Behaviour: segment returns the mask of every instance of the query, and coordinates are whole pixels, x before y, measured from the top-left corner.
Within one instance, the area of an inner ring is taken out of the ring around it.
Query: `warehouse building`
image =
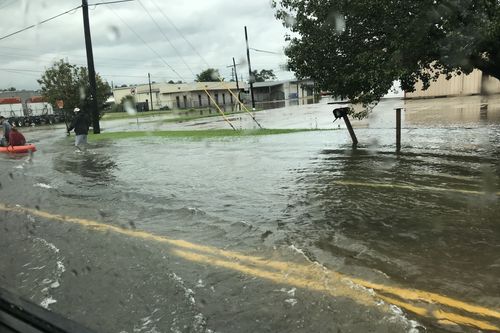
[[[480,70],[475,70],[467,75],[463,74],[454,76],[449,80],[446,80],[446,76],[442,75],[435,81],[431,83],[430,87],[426,90],[422,89],[423,85],[421,81],[417,82],[415,92],[405,92],[405,98],[424,98],[443,97],[460,96],[477,95],[483,93],[496,94],[500,93],[500,82],[498,79],[484,75]]]

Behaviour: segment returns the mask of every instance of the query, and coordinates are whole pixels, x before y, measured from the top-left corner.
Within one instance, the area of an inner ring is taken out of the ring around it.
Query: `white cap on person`
[[[80,111],[80,109],[78,108],[74,108],[73,112],[74,111],[76,113]]]

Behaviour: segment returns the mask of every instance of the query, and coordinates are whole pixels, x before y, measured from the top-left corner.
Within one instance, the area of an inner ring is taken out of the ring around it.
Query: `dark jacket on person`
[[[19,132],[16,130],[11,130],[9,134],[9,144],[12,146],[21,146],[25,145],[26,141],[24,135]]]
[[[89,130],[89,122],[87,117],[84,113],[80,111],[81,112],[77,112],[75,116],[68,129],[68,133],[74,129],[76,135],[87,135]]]
[[[7,119],[4,119],[2,126],[3,130],[3,134],[5,138],[8,142],[9,139],[9,136],[11,129],[12,128],[10,123],[9,123]]]

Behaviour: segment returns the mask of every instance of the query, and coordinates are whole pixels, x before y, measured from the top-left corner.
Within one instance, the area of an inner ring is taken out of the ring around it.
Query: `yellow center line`
[[[337,297],[341,296],[350,298],[362,305],[376,305],[376,300],[368,293],[356,290],[345,284],[339,284],[338,281],[331,281],[326,276],[322,279],[311,279],[272,272],[221,259],[183,250],[173,250],[172,253],[189,261],[209,264],[211,265],[238,271],[248,275],[262,278],[276,283],[280,283],[305,289],[327,293]]]
[[[448,192],[464,194],[473,195],[484,195],[493,194],[500,197],[500,192],[494,192],[490,193],[482,191],[461,189],[451,188],[445,188],[428,186],[422,185],[423,186],[413,185],[398,184],[386,183],[377,183],[363,182],[359,182],[344,180],[338,180],[333,182],[334,183],[339,185],[352,186],[368,187],[377,188],[381,188],[402,189],[416,191],[425,191],[444,192]]]
[[[440,310],[435,310],[432,314],[436,319],[449,321],[457,324],[462,325],[474,326],[480,329],[488,330],[493,331],[500,331],[499,327],[483,321],[473,319],[463,316],[452,313],[450,313]]]
[[[316,263],[311,263],[307,265],[266,259],[261,257],[244,255],[240,253],[192,243],[184,240],[172,239],[142,231],[127,229],[87,219],[75,218],[19,206],[11,206],[0,203],[0,211],[28,214],[49,220],[76,224],[97,231],[113,232],[136,238],[169,244],[189,251],[174,249],[173,254],[194,262],[206,263],[211,265],[235,270],[250,275],[276,282],[284,283],[306,289],[327,293],[333,296],[343,296],[348,297],[363,305],[375,304],[373,297],[369,294],[353,288],[349,283],[374,290],[378,298],[422,316],[451,321],[459,324],[500,331],[498,327],[494,326],[489,323],[439,310],[431,313],[425,309],[380,294],[380,292],[408,300],[443,305],[483,316],[500,318],[500,311],[468,303],[438,294],[419,290],[394,287],[376,283],[357,278],[347,276],[338,272],[330,271]],[[265,268],[276,270],[274,271],[264,270]],[[258,267],[251,267],[247,264],[253,265]]]

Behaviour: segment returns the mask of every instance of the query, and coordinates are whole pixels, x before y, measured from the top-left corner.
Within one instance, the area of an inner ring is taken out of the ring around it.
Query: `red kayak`
[[[0,153],[23,153],[34,152],[37,150],[36,149],[35,145],[31,144],[25,144],[27,145],[20,146],[16,146],[0,147]]]

